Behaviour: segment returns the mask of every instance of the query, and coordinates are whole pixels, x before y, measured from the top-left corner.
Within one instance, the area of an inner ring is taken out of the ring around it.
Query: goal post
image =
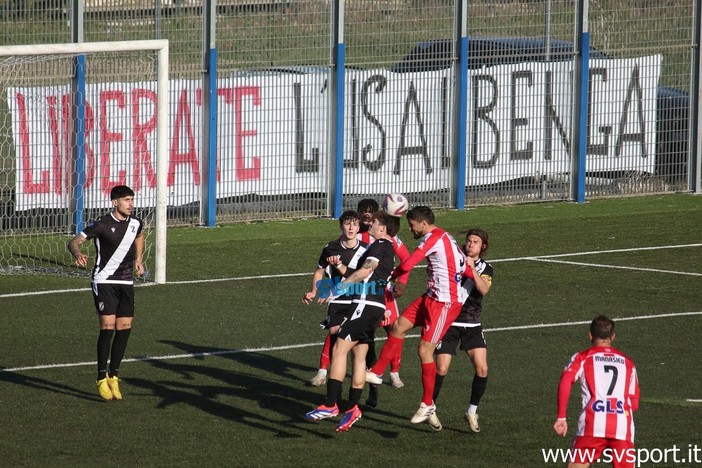
[[[129,185],[135,192],[135,213],[143,219],[147,244],[144,261],[155,283],[166,283],[167,197],[169,89],[168,40],[163,40],[126,41],[12,46],[0,46],[0,212],[2,223],[0,234],[0,274],[30,273],[87,275],[74,266],[66,247],[67,240],[81,230],[85,224],[110,210],[109,190],[116,185]]]

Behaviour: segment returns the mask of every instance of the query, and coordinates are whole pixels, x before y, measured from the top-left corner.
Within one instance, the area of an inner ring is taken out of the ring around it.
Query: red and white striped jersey
[[[586,436],[626,440],[633,443],[634,437],[633,411],[637,410],[640,395],[636,369],[633,362],[624,354],[612,347],[594,346],[574,355],[562,373],[558,392],[558,418],[565,418],[571,385],[577,380],[581,380],[582,402],[583,407],[578,423],[577,436]]]
[[[398,266],[392,276],[397,277],[408,272],[423,259],[427,258],[427,295],[440,302],[453,303],[458,302],[462,304],[467,296],[467,292],[460,284],[466,265],[465,255],[452,236],[440,228],[435,228],[423,237],[418,246],[411,255]]]

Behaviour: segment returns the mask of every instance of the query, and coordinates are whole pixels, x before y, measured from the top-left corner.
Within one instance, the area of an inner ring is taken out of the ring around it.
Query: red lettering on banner
[[[253,106],[260,106],[261,102],[260,91],[260,87],[239,87],[235,88],[235,113],[236,143],[235,148],[236,174],[236,180],[260,179],[260,158],[255,156],[251,157],[252,163],[252,167],[246,167],[243,143],[243,138],[257,135],[257,129],[250,129],[244,130],[242,122],[242,102],[244,97],[249,95],[253,97]]]
[[[20,135],[21,161],[23,180],[23,191],[26,195],[41,193],[46,193],[50,192],[49,172],[45,170],[40,172],[40,181],[35,183],[33,180],[33,175],[30,150],[30,142],[26,104],[24,94],[16,93],[15,98],[17,103],[20,116]]]
[[[67,193],[72,185],[71,180],[73,173],[71,142],[72,132],[73,128],[72,124],[71,107],[71,96],[65,93],[62,97],[62,113],[63,129],[62,136],[64,151],[65,165],[64,186],[64,191]]]
[[[100,109],[100,133],[101,137],[100,154],[100,189],[105,195],[109,195],[112,188],[117,185],[126,185],[126,169],[118,170],[117,175],[117,180],[110,180],[110,167],[111,163],[110,150],[110,143],[122,141],[123,137],[122,133],[118,132],[110,132],[108,124],[108,105],[109,101],[116,101],[116,105],[120,108],[125,108],[125,101],[124,92],[120,90],[109,90],[107,91],[101,91],[99,95]]]
[[[171,146],[167,185],[172,186],[175,182],[175,174],[176,166],[184,164],[190,165],[193,172],[193,180],[195,185],[200,186],[200,181],[199,166],[196,153],[194,133],[192,126],[192,118],[190,109],[187,98],[187,89],[182,89],[175,117],[173,138]],[[187,150],[183,153],[179,153],[180,131],[183,124],[187,139]]]
[[[138,88],[132,91],[132,123],[134,131],[134,175],[132,188],[136,191],[140,190],[142,183],[142,167],[145,173],[146,183],[150,189],[156,187],[156,179],[155,172],[152,161],[151,153],[148,148],[146,136],[154,132],[157,127],[158,116],[157,103],[158,99],[155,91]],[[141,99],[149,100],[153,105],[154,113],[143,124],[140,120],[140,112],[142,108],[140,104]]]
[[[70,95],[62,95],[61,100],[61,121],[57,112],[58,96],[47,96],[47,101],[49,113],[49,128],[52,145],[53,163],[53,191],[58,197],[67,192],[70,186],[71,169],[70,160],[71,162],[70,133]]]
[[[219,90],[219,95],[222,96],[227,104],[234,104],[235,128],[235,164],[236,170],[235,179],[238,181],[254,179],[260,179],[260,158],[256,156],[251,158],[252,166],[246,168],[246,163],[243,145],[243,139],[246,137],[257,136],[257,129],[252,129],[244,130],[242,123],[242,101],[245,96],[253,96],[253,106],[260,106],[261,102],[260,91],[260,87],[244,86],[245,87],[225,88]]]
[[[49,127],[52,144],[53,162],[53,188],[56,195],[61,195],[61,183],[63,171],[63,167],[60,143],[59,129],[59,125],[56,108],[57,102],[58,100],[56,96],[47,96],[47,101],[49,113]]]

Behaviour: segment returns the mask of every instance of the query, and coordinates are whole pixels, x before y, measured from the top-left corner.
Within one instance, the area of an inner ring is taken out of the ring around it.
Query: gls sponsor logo
[[[591,405],[591,409],[595,412],[604,412],[610,414],[624,414],[624,402],[616,399],[607,399],[606,401],[600,400],[595,400]]]

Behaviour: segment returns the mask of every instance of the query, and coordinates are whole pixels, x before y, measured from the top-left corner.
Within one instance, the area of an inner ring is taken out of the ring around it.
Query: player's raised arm
[[[425,258],[426,254],[424,250],[419,247],[417,247],[410,256],[400,263],[395,269],[392,274],[393,279],[401,277],[407,274],[421,261]]]
[[[394,297],[401,297],[405,292],[409,277],[410,273],[409,271],[397,277],[393,291]],[[399,258],[400,262],[401,263],[406,260],[410,257],[409,251],[404,243],[398,240],[393,243],[393,248],[395,256]]]
[[[345,279],[345,282],[349,283],[353,283],[360,282],[370,276],[377,267],[379,263],[377,259],[370,257],[365,260],[362,266]]]

